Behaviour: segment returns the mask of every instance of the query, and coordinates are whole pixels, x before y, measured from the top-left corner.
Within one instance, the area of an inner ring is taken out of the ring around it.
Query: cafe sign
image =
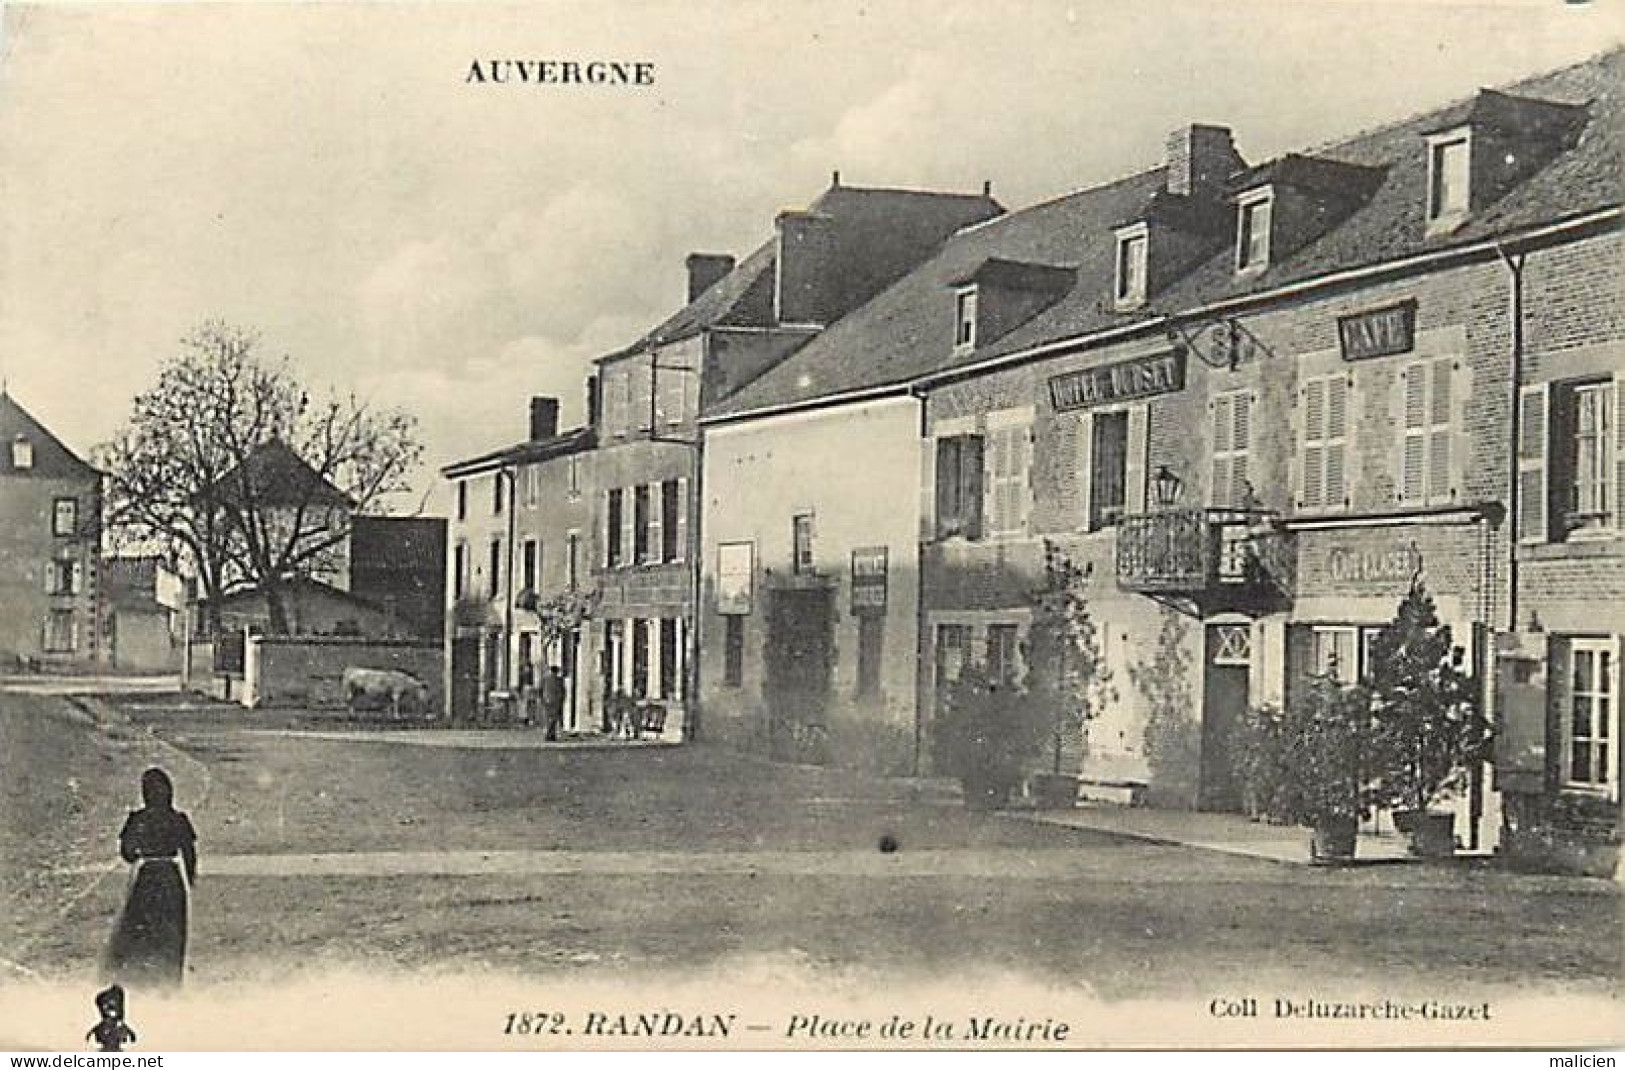
[[[1327,560],[1328,575],[1333,583],[1346,585],[1387,584],[1408,582],[1422,569],[1422,556],[1415,544],[1399,547],[1364,549],[1335,547],[1330,550]]]
[[[851,606],[853,615],[885,612],[887,604],[888,560],[888,548],[881,546],[854,549],[851,556]]]
[[[1398,304],[1338,318],[1339,336],[1343,359],[1348,362],[1408,352],[1414,348],[1415,336],[1416,301],[1406,301]]]
[[[1059,412],[1148,397],[1180,390],[1184,387],[1185,367],[1183,350],[1171,350],[1162,353],[1068,373],[1051,378],[1048,383],[1053,408]]]

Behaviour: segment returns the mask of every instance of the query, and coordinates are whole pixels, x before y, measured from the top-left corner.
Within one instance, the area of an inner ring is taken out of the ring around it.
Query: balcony
[[[1295,544],[1273,514],[1252,510],[1216,509],[1177,509],[1123,518],[1119,525],[1117,548],[1118,587],[1157,599],[1200,618],[1219,612],[1241,612],[1255,615],[1286,607],[1294,589]]]

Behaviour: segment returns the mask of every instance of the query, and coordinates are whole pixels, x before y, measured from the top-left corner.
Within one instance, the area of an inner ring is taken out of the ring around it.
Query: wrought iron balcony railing
[[[1295,551],[1290,534],[1281,529],[1274,514],[1253,510],[1191,508],[1128,516],[1120,520],[1117,543],[1117,575],[1120,588],[1150,595],[1187,600],[1201,613],[1227,608],[1246,610],[1290,598],[1294,587]]]

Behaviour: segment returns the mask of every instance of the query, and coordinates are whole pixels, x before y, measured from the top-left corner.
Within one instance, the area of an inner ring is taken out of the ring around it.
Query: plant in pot
[[[1048,724],[1049,770],[1031,776],[1029,783],[1037,805],[1051,810],[1075,807],[1079,788],[1078,777],[1064,770],[1069,739],[1083,749],[1087,723],[1116,696],[1086,595],[1089,570],[1076,564],[1054,541],[1044,540],[1044,585],[1035,594],[1033,615],[1024,649],[1026,668],[1026,697]]]
[[[945,706],[935,723],[932,740],[935,768],[961,781],[966,805],[978,809],[994,809],[1004,805],[1013,789],[1019,784],[1028,765],[1042,747],[1050,729],[1048,717],[1018,686],[992,678],[981,665],[967,664],[947,692]]]
[[[1374,752],[1380,774],[1381,804],[1393,808],[1395,826],[1410,837],[1411,853],[1423,857],[1449,857],[1455,852],[1454,813],[1436,808],[1438,802],[1463,784],[1471,768],[1488,757],[1493,730],[1483,714],[1475,678],[1461,668],[1461,650],[1454,646],[1450,627],[1439,621],[1432,598],[1417,577],[1399,606],[1394,618],[1372,638],[1365,683],[1372,696],[1376,741]]]
[[[1359,821],[1370,814],[1378,788],[1367,770],[1373,741],[1371,695],[1361,685],[1345,685],[1328,676],[1311,676],[1296,688],[1284,707],[1266,706],[1250,710],[1245,721],[1246,747],[1241,770],[1247,797],[1260,814],[1279,823],[1302,825],[1312,829],[1311,860],[1325,865],[1347,862],[1354,858]]]

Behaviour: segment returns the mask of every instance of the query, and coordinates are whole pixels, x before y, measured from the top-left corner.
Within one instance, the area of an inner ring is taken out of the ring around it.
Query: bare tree
[[[245,588],[258,590],[266,600],[270,629],[279,634],[288,630],[287,585],[296,578],[331,571],[348,540],[354,516],[387,511],[390,499],[410,489],[408,479],[422,457],[414,417],[399,411],[376,411],[353,395],[315,398],[299,382],[288,359],[264,357],[257,333],[211,321],[183,341],[181,353],[165,362],[153,387],[136,397],[129,423],[97,456],[109,476],[109,526],[120,540],[153,544],[191,570],[212,606],[221,595]]]

